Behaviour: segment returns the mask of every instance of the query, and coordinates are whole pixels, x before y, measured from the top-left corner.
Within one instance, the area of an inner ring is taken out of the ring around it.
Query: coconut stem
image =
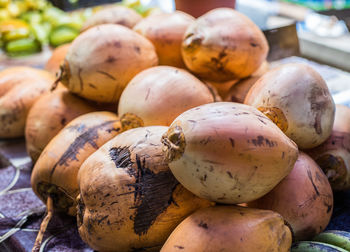
[[[41,224],[40,229],[39,231],[33,247],[32,252],[38,252],[40,249],[45,231],[46,231],[48,224],[50,221],[53,215],[54,210],[53,209],[53,201],[51,197],[49,195],[47,199],[47,205],[46,203],[47,209],[47,213],[44,219]]]
[[[50,90],[51,92],[55,90],[57,88],[59,81],[60,83],[61,77],[62,76],[59,76],[52,85]]]
[[[51,88],[50,90],[51,92],[55,90],[57,87],[59,82],[62,80],[64,71],[64,66],[62,65],[60,65],[60,70],[56,76],[57,76],[57,78],[54,83],[53,83]]]
[[[176,160],[180,158],[184,152],[186,144],[185,139],[185,137],[181,127],[176,125],[171,127],[170,127],[167,132],[163,135],[161,140],[164,145],[164,150],[166,154],[166,158],[167,162],[170,162]]]

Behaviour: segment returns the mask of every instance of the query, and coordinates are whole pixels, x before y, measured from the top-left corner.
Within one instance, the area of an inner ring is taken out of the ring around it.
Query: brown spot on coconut
[[[188,252],[207,251],[236,251],[245,252],[260,251],[283,252],[289,251],[292,241],[292,235],[289,227],[285,225],[283,218],[277,213],[270,211],[239,207],[240,206],[216,206],[199,210],[185,219],[171,234],[162,248],[160,252],[184,251]]]
[[[243,78],[247,77],[257,70],[266,58],[268,51],[268,44],[266,38],[258,27],[247,17],[232,9],[226,8],[219,8],[211,11],[198,18],[194,23],[189,26],[185,34],[182,46],[182,55],[187,68],[195,74],[204,79],[220,82]],[[252,42],[257,46],[250,46]]]
[[[132,28],[139,22],[142,20],[142,16],[138,14],[135,10],[122,6],[112,6],[114,7],[109,6],[108,8],[104,8],[100,10],[90,17],[84,24],[82,28],[82,31],[84,31],[98,25],[107,24],[117,24],[122,25],[131,29]]]
[[[10,138],[21,137],[24,135],[26,118],[30,109],[37,99],[44,93],[49,91],[52,84],[55,80],[53,75],[46,71],[28,67],[11,67],[13,68],[8,68],[0,72],[0,138]]]
[[[45,69],[53,74],[58,75],[60,70],[60,67],[63,63],[67,52],[71,44],[69,43],[67,44],[65,44],[58,47],[53,50],[52,55],[45,65]]]
[[[93,112],[78,117],[65,126],[49,143],[41,154],[34,167],[31,178],[31,182],[33,190],[38,197],[45,203],[49,196],[53,199],[54,210],[75,216],[76,212],[76,204],[75,200],[79,192],[77,180],[78,171],[83,161],[87,158],[101,146],[120,132],[120,122],[118,118],[115,114],[108,112]]]
[[[79,35],[73,42],[67,53],[60,78],[61,82],[72,92],[84,98],[99,102],[109,103],[118,102],[120,96],[123,90],[128,83],[135,75],[143,70],[158,64],[158,59],[154,47],[150,41],[137,33],[127,28],[120,25],[110,24],[104,24],[92,28]],[[135,51],[135,46],[140,49]]]
[[[158,251],[172,231],[182,220],[199,208],[209,206],[210,202],[200,199],[185,189],[174,177],[165,161],[162,151],[161,137],[168,127],[154,126],[134,129],[129,130],[112,139],[87,159],[80,169],[78,177],[80,189],[78,222],[79,232],[83,240],[89,244],[93,249],[101,251],[134,251],[138,250],[153,251]]]
[[[338,191],[346,190],[350,189],[350,108],[342,105],[336,105],[335,119],[331,135],[323,144],[312,149],[308,150],[308,154],[317,162],[328,178],[333,190]]]
[[[164,150],[169,162],[169,166],[175,176],[183,186],[200,197],[222,203],[237,204],[255,200],[268,192],[275,186],[291,171],[298,155],[298,149],[294,142],[284,135],[282,131],[265,116],[253,107],[236,103],[220,102],[200,106],[189,110],[177,117],[163,138]],[[207,176],[205,181],[201,178]],[[227,176],[229,171],[232,176]],[[281,159],[282,154],[286,157]]]
[[[263,197],[253,202],[248,203],[248,207],[253,207],[272,210],[277,212],[283,216],[287,222],[291,225],[294,235],[297,240],[307,240],[311,239],[316,235],[324,230],[330,221],[333,209],[333,193],[327,178],[317,164],[307,155],[301,152],[291,173],[284,179],[271,191]]]
[[[59,131],[67,124],[75,118],[79,116],[97,110],[91,106],[84,100],[72,94],[65,88],[61,88],[54,91],[55,92],[48,93],[40,97],[31,108],[28,115],[25,128],[26,148],[29,155],[34,162],[38,159],[41,153],[52,138],[56,136]]]
[[[323,142],[330,136],[334,120],[335,106],[331,95],[325,82],[319,74],[309,66],[304,64],[287,64],[271,70],[261,77],[249,91],[245,99],[244,103],[250,105],[259,109],[279,125],[286,135],[296,142],[301,149],[308,149],[319,145]]]
[[[144,19],[137,24],[133,29],[135,31],[139,33],[149,39],[154,45],[156,49],[157,54],[159,58],[159,64],[183,68],[185,68],[181,53],[181,47],[184,34],[187,28],[195,19],[187,13],[176,11],[172,13],[165,13],[156,15],[152,15]]]
[[[166,126],[170,125],[175,118],[183,112],[191,108],[204,104],[214,102],[213,93],[199,80],[194,76],[185,70],[168,66],[157,66],[143,71],[134,77],[122,93],[119,103],[118,109],[118,113],[121,117],[123,125],[127,128],[138,126],[162,125]]]

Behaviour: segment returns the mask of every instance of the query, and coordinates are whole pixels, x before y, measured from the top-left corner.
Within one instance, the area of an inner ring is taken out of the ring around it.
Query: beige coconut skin
[[[105,8],[97,12],[87,20],[84,24],[82,28],[82,32],[92,27],[103,24],[117,24],[122,25],[131,29],[132,28],[139,22],[142,20],[142,16],[135,11],[133,9],[122,6],[112,6],[114,7],[109,6],[108,8]]]
[[[214,98],[209,88],[194,76],[185,70],[173,67],[165,66],[157,66],[143,71],[133,78],[123,92],[120,99],[118,109],[118,113],[121,117],[123,124],[129,115],[133,115],[139,118],[139,126],[145,126],[158,125],[169,126],[177,116],[187,110],[200,105],[214,102]]]
[[[79,35],[73,42],[67,53],[61,76],[61,82],[72,92],[84,98],[99,102],[110,103],[118,101],[121,94],[126,85],[135,75],[143,70],[158,64],[158,59],[154,47],[150,41],[137,33],[123,26],[114,24],[104,24],[92,28]]]
[[[166,131],[168,127],[158,126],[132,129],[122,133],[108,142],[84,162],[79,172],[78,178],[80,189],[80,195],[78,199],[78,224],[80,236],[92,248],[99,251],[118,251],[123,252],[139,250],[150,251],[159,251],[170,234],[182,220],[199,208],[211,206],[209,201],[196,197],[176,181],[164,159],[162,151],[161,137]]]
[[[290,229],[286,226],[282,217],[275,212],[235,206],[215,206],[199,210],[187,218],[175,229],[166,242],[160,252],[197,252],[201,251],[212,252],[222,251],[227,252],[235,251],[244,252],[262,251],[277,252],[286,252],[290,250],[292,239],[292,235]]]
[[[167,13],[152,15],[144,19],[137,24],[133,29],[135,31],[139,33],[149,39],[154,45],[156,49],[159,60],[159,65],[165,65],[183,68],[185,68],[185,65],[182,59],[181,51],[181,47],[184,34],[189,25],[194,22],[195,19],[191,16],[183,12],[179,11],[176,11],[172,13]]]
[[[308,150],[308,154],[317,162],[327,176],[331,184],[333,190],[337,191],[341,191],[350,189],[350,108],[346,106],[337,104],[336,107],[335,119],[331,136],[322,144],[312,149]]]
[[[287,64],[271,70],[261,77],[250,90],[245,99],[244,103],[252,106],[263,112],[273,120],[280,127],[282,131],[296,143],[300,149],[307,149],[315,147],[321,144],[330,136],[333,126],[335,110],[335,105],[331,95],[325,82],[319,74],[314,69],[307,65],[298,63],[300,64]]]
[[[100,147],[109,140],[121,132],[121,130],[119,118],[114,113],[108,112],[92,112],[76,118],[68,124],[52,139],[41,154],[33,169],[31,177],[31,183],[33,190],[38,197],[45,203],[49,194],[52,196],[55,211],[62,212],[74,216],[76,215],[76,198],[79,193],[79,189],[77,179],[78,172],[83,162]],[[49,188],[51,192],[47,190]]]
[[[49,91],[55,80],[55,75],[43,70],[27,67],[11,67],[0,72],[0,119],[1,117],[0,126],[0,138],[15,138],[24,136],[26,118],[27,118],[29,111],[32,106],[39,98],[43,94]]]
[[[298,155],[297,145],[292,141],[270,120],[255,108],[242,104],[226,102],[220,102],[200,106],[187,111],[176,118],[162,140],[169,163],[170,168],[174,175],[183,186],[198,196],[221,203],[236,204],[252,201],[264,195],[280,182],[292,169]]]
[[[262,31],[247,17],[232,9],[226,8],[219,8],[210,11],[197,19],[194,23],[189,26],[185,34],[182,46],[182,55],[186,65],[189,70],[203,79],[220,82],[243,78],[247,77],[257,70],[266,58],[268,51],[268,43]]]
[[[263,197],[255,201],[247,204],[248,206],[262,209],[266,209],[278,212],[291,226],[296,240],[310,240],[316,235],[320,233],[325,229],[329,222],[333,211],[333,195],[331,187],[326,176],[312,158],[310,158],[307,154],[300,152],[299,156],[291,173],[276,186],[273,190]]]

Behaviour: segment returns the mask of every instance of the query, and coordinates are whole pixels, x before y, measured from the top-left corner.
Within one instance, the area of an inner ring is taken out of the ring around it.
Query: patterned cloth
[[[45,206],[36,196],[31,189],[30,180],[32,165],[30,158],[26,154],[25,149],[24,140],[20,139],[3,142],[0,142],[0,251],[20,252],[31,251],[39,228],[42,220],[45,214]],[[62,215],[55,214],[49,225],[44,237],[42,246],[40,251],[65,251],[73,252],[77,251],[90,252],[92,251],[80,238],[77,230],[75,218]]]

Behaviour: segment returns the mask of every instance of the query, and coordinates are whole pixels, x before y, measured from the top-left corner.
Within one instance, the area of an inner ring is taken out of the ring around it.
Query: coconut
[[[142,20],[142,16],[139,14],[134,10],[130,8],[122,6],[112,6],[114,7],[109,6],[108,8],[103,8],[87,19],[82,28],[82,32],[90,28],[98,25],[107,24],[117,24],[125,26],[129,28],[133,28],[136,24]]]
[[[144,19],[137,24],[133,29],[135,31],[139,33],[149,39],[154,45],[159,58],[159,65],[167,65],[176,67],[185,68],[182,58],[181,51],[181,46],[184,34],[189,25],[195,20],[193,17],[185,13],[178,11],[171,13],[165,13],[156,15],[152,15]]]
[[[71,44],[69,43],[67,44],[61,45],[54,49],[50,58],[47,62],[45,66],[45,69],[53,74],[57,75],[59,74],[61,65],[64,63],[64,60],[67,52]]]
[[[133,78],[123,92],[120,99],[118,109],[118,113],[121,117],[124,130],[131,127],[143,126],[160,125],[169,126],[175,118],[183,112],[191,108],[204,104],[214,102],[214,97],[210,90],[199,80],[194,76],[185,70],[167,66],[158,66],[143,71]]]
[[[50,90],[52,84],[55,80],[53,75],[46,71],[28,67],[12,67],[4,70],[0,72],[0,119],[1,117],[0,126],[0,138],[15,138],[24,136],[26,118],[31,107],[40,96]]]
[[[296,144],[292,141],[270,120],[255,108],[243,104],[224,102],[220,102],[204,105],[188,110],[175,119],[162,139],[169,166],[174,175],[183,186],[198,196],[221,203],[236,204],[248,202],[257,199],[270,191],[291,171],[298,156],[298,150]]]
[[[199,208],[209,206],[210,202],[197,197],[185,189],[174,177],[165,161],[162,151],[161,137],[168,127],[154,126],[128,130],[119,135],[108,142],[86,160],[81,167],[78,176],[80,192],[77,218],[80,236],[92,248],[99,251],[158,251],[175,227],[185,218]]]
[[[265,61],[256,72],[255,72],[250,76],[246,78],[242,79],[238,81],[227,90],[226,90],[224,94],[222,94],[224,101],[236,102],[240,103],[244,103],[244,100],[250,89],[260,77],[268,71],[270,67],[269,62]]]
[[[31,177],[31,184],[34,192],[42,201],[46,203],[50,197],[53,201],[53,206],[56,211],[65,213],[73,216],[76,215],[76,198],[79,193],[77,178],[78,171],[82,163],[101,146],[120,132],[120,123],[119,119],[115,114],[108,112],[92,112],[76,118],[64,127],[49,143],[41,154],[33,169]]]
[[[332,132],[330,137],[321,145],[308,151],[308,153],[318,164],[327,176],[331,184],[333,190],[337,191],[341,191],[350,189],[350,108],[343,105],[336,105],[336,110],[334,123]]]
[[[216,206],[199,210],[184,220],[172,233],[161,250],[161,252],[178,252],[182,251],[191,252],[205,251],[209,252],[220,251],[234,251],[245,252],[260,251],[283,252],[289,251],[292,241],[292,236],[291,232],[280,215],[271,211],[254,209],[235,206]]]
[[[94,27],[79,35],[73,42],[67,53],[60,78],[61,82],[72,92],[84,98],[99,102],[109,103],[118,102],[120,96],[127,83],[138,73],[147,68],[154,66],[158,64],[158,59],[154,47],[150,41],[137,33],[121,25],[109,24],[105,24]]]
[[[291,173],[269,193],[263,197],[253,202],[248,203],[249,207],[272,210],[277,212],[282,215],[285,220],[290,224],[295,236],[296,240],[310,240],[316,235],[320,233],[325,229],[329,222],[333,211],[333,196],[331,187],[326,176],[315,162],[307,155],[301,152]]]
[[[244,78],[249,76],[258,69],[267,57],[268,49],[268,44],[264,35],[258,27],[247,17],[237,11],[227,8],[219,8],[211,11],[198,18],[194,23],[190,25],[186,31],[182,47],[182,53],[185,64],[192,72],[204,79],[213,81],[220,82]]]
[[[245,99],[244,103],[257,108],[266,115],[280,127],[282,131],[296,143],[302,149],[308,149],[318,146],[330,136],[334,120],[335,107],[334,102],[327,86],[323,79],[314,69],[307,65],[298,63],[299,64],[288,64],[273,69],[262,76],[254,85],[250,90]]]
[[[34,162],[38,159],[41,153],[52,138],[56,136],[60,130],[76,117],[91,112],[96,111],[96,109],[80,98],[72,94],[65,88],[61,88],[40,97],[30,109],[26,122],[25,130],[26,148],[29,155]]]

